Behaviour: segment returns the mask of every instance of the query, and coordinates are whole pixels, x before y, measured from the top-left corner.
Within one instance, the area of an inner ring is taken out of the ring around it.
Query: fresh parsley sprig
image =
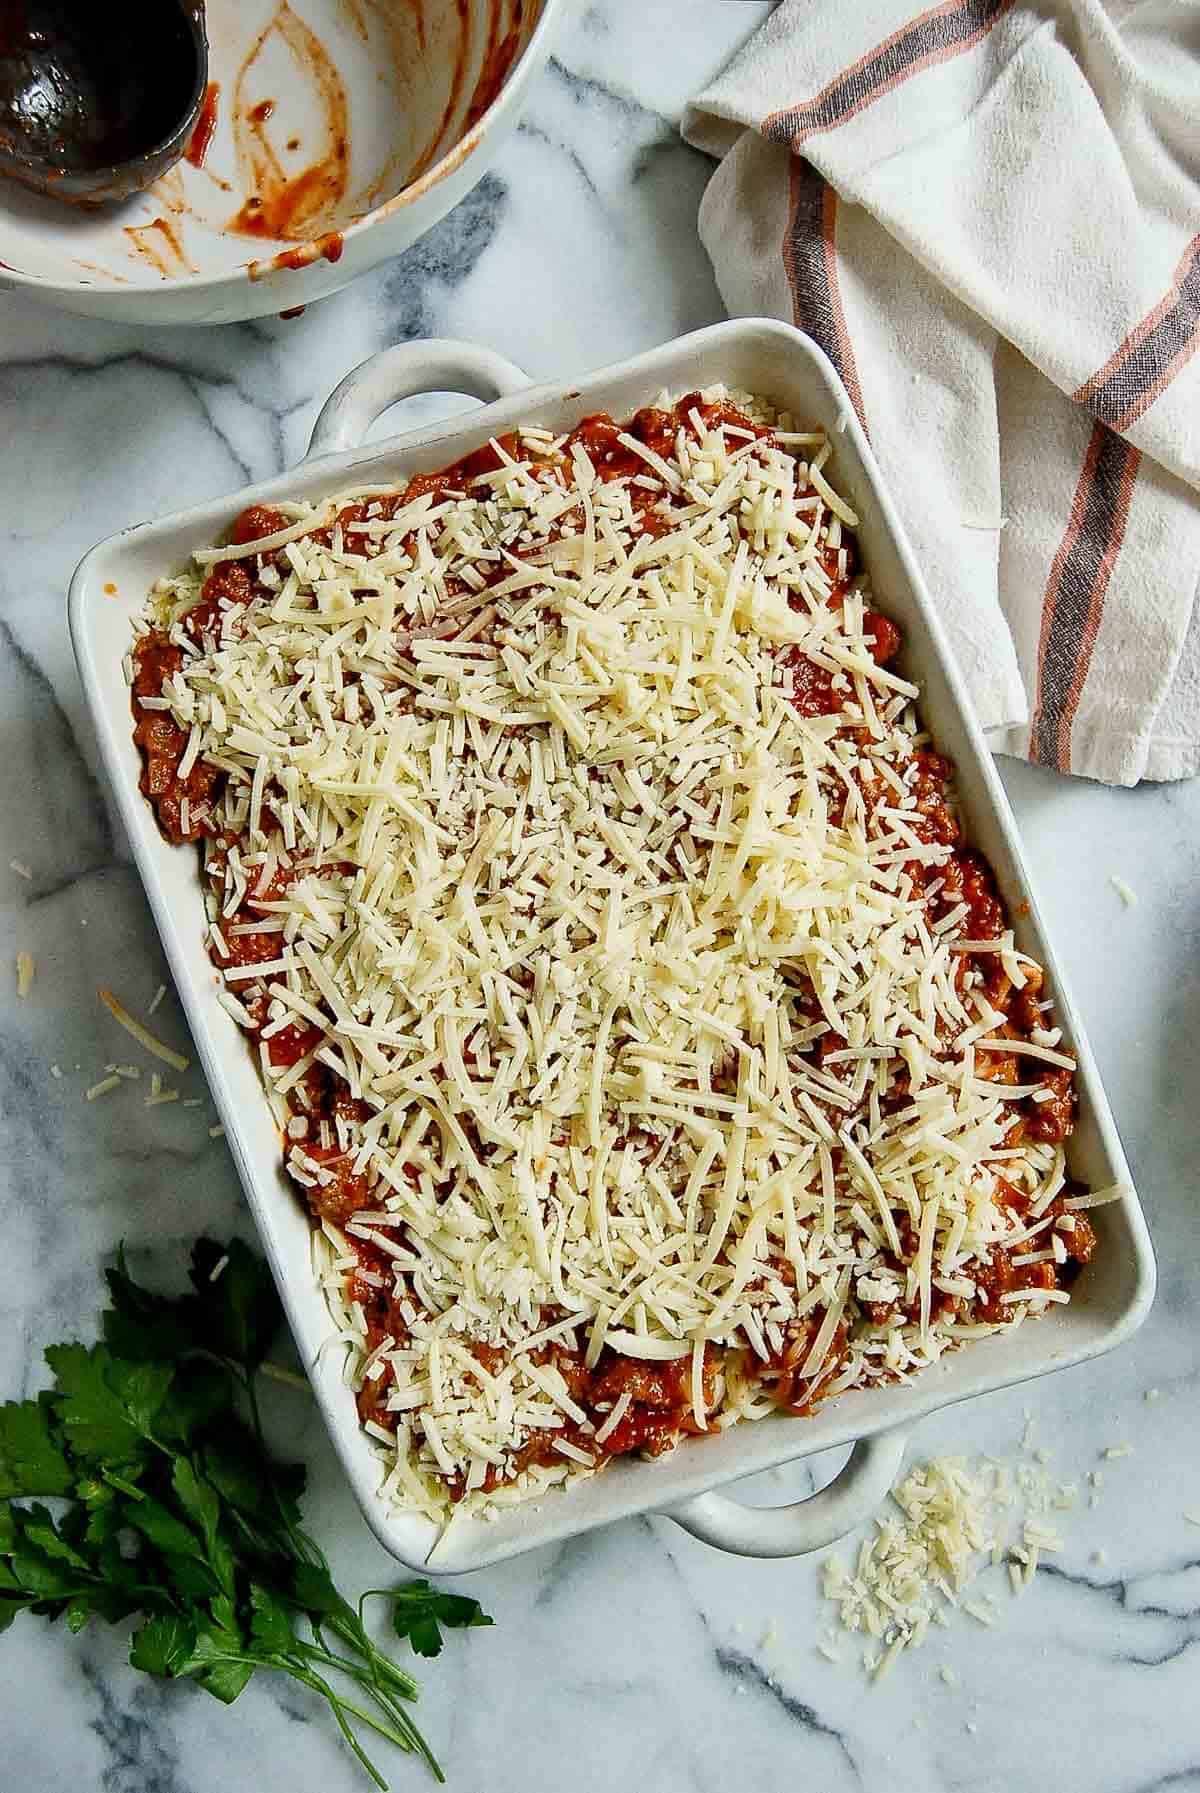
[[[96,1616],[110,1623],[137,1616],[129,1657],[133,1667],[162,1678],[188,1678],[222,1701],[232,1702],[259,1668],[285,1673],[327,1701],[350,1749],[379,1789],[387,1786],[359,1739],[363,1728],[424,1759],[439,1781],[442,1771],[407,1711],[418,1684],[372,1643],[361,1613],[337,1591],[325,1555],[301,1525],[304,1467],[274,1459],[264,1439],[255,1378],[282,1316],[267,1266],[242,1243],[199,1240],[192,1251],[189,1292],[174,1299],[142,1288],[130,1275],[123,1256],[107,1274],[112,1306],[102,1315],[102,1344],[56,1344],[45,1353],[55,1384],[34,1399],[0,1406],[0,1633],[23,1611],[65,1621],[76,1632]],[[371,1590],[391,1603],[394,1631],[422,1656],[437,1656],[446,1629],[492,1624],[477,1602],[418,1581],[392,1590]]]

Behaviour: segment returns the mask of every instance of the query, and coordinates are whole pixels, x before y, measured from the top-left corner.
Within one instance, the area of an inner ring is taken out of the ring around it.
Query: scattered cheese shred
[[[20,999],[27,997],[32,987],[35,971],[35,963],[31,955],[26,951],[19,951],[16,956],[16,972],[17,994]]]
[[[101,987],[97,992],[101,1001],[120,1025],[149,1053],[182,1073],[189,1068],[189,1059],[157,1039],[144,1025],[131,1015],[108,989]]]

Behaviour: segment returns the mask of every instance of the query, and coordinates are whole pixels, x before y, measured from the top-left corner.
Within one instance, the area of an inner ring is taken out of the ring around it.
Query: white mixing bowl
[[[73,208],[0,180],[0,289],[18,290],[74,312],[141,322],[225,322],[290,310],[322,297],[411,244],[450,210],[481,177],[517,116],[527,85],[546,60],[554,27],[567,0],[207,0],[211,101],[189,155],[146,193],[119,207]]]

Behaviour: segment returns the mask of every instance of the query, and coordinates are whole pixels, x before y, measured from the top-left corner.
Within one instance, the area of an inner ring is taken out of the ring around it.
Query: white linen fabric
[[[786,0],[685,115],[684,136],[721,159],[703,200],[699,226],[730,312],[782,316],[810,333],[837,366],[888,479],[994,747],[1113,784],[1180,777],[1200,769],[1200,29],[1200,0],[1152,0],[1128,7],[1094,0],[953,0],[916,14],[905,0]]]

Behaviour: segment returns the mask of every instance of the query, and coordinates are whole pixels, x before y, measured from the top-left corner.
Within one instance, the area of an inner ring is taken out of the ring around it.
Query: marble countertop
[[[1105,1466],[1100,1497],[1067,1517],[1065,1547],[993,1631],[964,1618],[876,1686],[815,1653],[823,1619],[815,1562],[755,1563],[717,1554],[662,1519],[628,1523],[467,1579],[498,1625],[455,1640],[427,1675],[420,1717],[459,1793],[603,1793],[617,1785],[674,1793],[809,1786],[823,1793],[1014,1793],[1050,1782],[1062,1793],[1135,1793],[1200,1787],[1195,1680],[1200,1631],[1200,1534],[1182,1515],[1200,1510],[1200,1340],[1188,1291],[1199,1255],[1200,784],[1114,792],[1003,763],[1055,935],[1098,1054],[1152,1228],[1162,1271],[1157,1305],[1140,1335],[1114,1357],[942,1415],[921,1427],[915,1451],[1016,1452],[1029,1408],[1056,1472],[1082,1479],[1116,1438],[1134,1450]],[[89,1323],[100,1302],[100,1265],[121,1238],[165,1266],[198,1231],[247,1226],[237,1179],[208,1106],[147,1109],[133,1095],[87,1104],[82,1092],[122,1050],[94,997],[103,982],[143,1009],[166,972],[127,848],[106,809],[65,628],[63,592],[81,552],[116,527],[265,477],[301,455],[318,405],[349,366],[379,347],[423,333],[478,338],[543,377],[604,363],[720,317],[720,303],[693,224],[709,165],[681,143],[672,124],[683,102],[768,9],[750,0],[659,0],[636,10],[607,1],[576,16],[493,173],[410,253],[295,320],[157,333],[91,323],[0,300],[0,841],[0,964],[27,949],[38,963],[30,999],[5,998],[0,1040],[0,1198],[13,1273],[0,1294],[0,1385],[7,1395],[38,1386],[41,1346]],[[0,1642],[1,1781],[30,1793],[238,1793],[285,1784],[296,1793],[349,1793],[365,1785],[322,1710],[260,1676],[232,1713],[188,1687],[166,1688],[128,1670],[124,1633],[93,1629],[76,1638],[25,1617]],[[304,1395],[283,1391],[279,1420],[312,1467],[311,1519],[347,1588],[377,1585],[390,1566],[363,1526]],[[816,1459],[746,1489],[763,1502],[809,1491],[837,1466]],[[394,1755],[385,1764],[394,1788],[426,1785],[419,1767]],[[168,998],[158,1015],[164,1033],[183,1038],[183,1020]],[[1111,878],[1138,893],[1126,907]]]

